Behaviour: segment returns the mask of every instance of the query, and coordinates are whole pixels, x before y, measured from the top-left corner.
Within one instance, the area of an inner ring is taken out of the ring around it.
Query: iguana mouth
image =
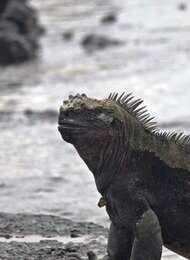
[[[70,119],[61,119],[63,120],[59,120],[58,124],[59,124],[58,128],[59,130],[70,129],[83,129],[85,128],[85,124],[82,122],[78,120]]]
[[[63,112],[65,113],[60,113],[58,121],[58,129],[62,135],[74,133],[82,133],[86,131],[87,127],[86,123],[83,120],[79,119],[76,115],[74,116],[70,116],[72,115],[67,112]]]

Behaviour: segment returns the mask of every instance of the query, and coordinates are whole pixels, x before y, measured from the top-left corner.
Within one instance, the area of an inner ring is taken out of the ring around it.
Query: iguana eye
[[[107,114],[103,113],[102,113],[97,117],[100,119],[106,122],[112,123],[111,122],[113,121],[113,117]]]

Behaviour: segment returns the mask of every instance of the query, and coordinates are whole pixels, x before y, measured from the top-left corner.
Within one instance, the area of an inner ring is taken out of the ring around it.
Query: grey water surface
[[[190,132],[190,111],[189,107],[190,89],[190,3],[184,0],[185,9],[179,9],[180,1],[174,0],[163,1],[141,0],[48,0],[44,1],[30,0],[31,4],[39,11],[40,19],[46,30],[45,34],[41,42],[41,47],[36,60],[18,66],[0,67],[0,198],[0,211],[15,213],[19,212],[52,214],[69,218],[80,221],[92,221],[108,227],[109,221],[104,209],[100,209],[96,206],[99,198],[92,175],[89,171],[72,146],[62,141],[57,129],[57,115],[59,107],[69,94],[83,93],[96,98],[104,98],[111,92],[132,92],[138,98],[143,98],[150,112],[157,120],[161,129],[182,131],[186,133]],[[122,42],[122,44],[99,50],[86,50],[81,43],[85,36],[92,33],[96,33]],[[116,22],[109,24],[102,24],[101,19],[108,13],[116,13]],[[166,250],[162,259],[183,259]],[[71,32],[73,36],[69,41],[63,40],[63,33],[67,31]]]

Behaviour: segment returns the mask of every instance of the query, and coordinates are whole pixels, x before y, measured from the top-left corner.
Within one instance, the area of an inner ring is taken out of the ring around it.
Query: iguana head
[[[139,108],[139,105],[144,101],[140,100],[142,99],[134,100],[132,94],[124,95],[124,93],[120,96],[114,93],[115,94],[110,94],[108,98],[100,100],[89,98],[85,94],[73,96],[69,96],[69,99],[63,102],[63,104],[60,108],[59,121],[59,130],[64,140],[74,144],[78,139],[82,141],[83,137],[86,141],[89,137],[95,139],[98,137],[103,141],[105,140],[105,137],[110,138],[110,136],[117,135],[118,133],[118,125],[122,125],[124,127],[128,130],[128,139],[132,133],[133,136],[134,127],[142,126],[142,129],[147,130],[150,132],[155,130],[156,126],[154,122],[151,122],[152,118],[150,118],[143,106]],[[119,135],[121,132],[120,128]]]
[[[89,98],[85,94],[80,95],[78,94],[75,96],[70,96],[68,100],[64,101],[62,106],[60,107],[59,122],[58,120],[59,126],[58,128],[64,140],[74,145],[74,146],[81,157],[95,176],[101,175],[101,171],[111,171],[107,169],[114,164],[116,165],[116,161],[119,161],[118,156],[119,145],[122,149],[119,139],[122,135],[122,131],[119,132],[118,123],[124,120],[124,114],[118,104],[111,99],[106,99],[100,100]]]
[[[64,101],[62,106],[60,107],[59,122],[58,120],[59,126],[58,128],[64,140],[73,144],[84,141],[86,142],[89,139],[98,140],[98,139],[102,142],[109,138],[113,135],[114,121],[120,118],[122,121],[122,114],[119,110],[117,105],[112,100],[108,99],[99,100],[90,98],[84,94],[80,95],[78,93],[75,97],[70,95],[68,100]]]

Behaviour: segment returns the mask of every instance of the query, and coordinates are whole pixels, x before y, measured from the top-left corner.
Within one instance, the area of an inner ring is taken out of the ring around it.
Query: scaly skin
[[[73,145],[94,176],[97,188],[103,198],[99,203],[99,207],[106,205],[106,209],[111,221],[108,243],[108,259],[117,260],[161,260],[162,245],[183,256],[190,259],[190,161],[189,136],[173,133],[159,133],[149,117],[139,105],[143,102],[141,100],[133,101],[131,95],[123,95],[111,94],[108,99],[98,100],[89,98],[85,95],[78,94],[74,97],[70,96],[60,108],[59,123],[59,130],[63,139]]]

